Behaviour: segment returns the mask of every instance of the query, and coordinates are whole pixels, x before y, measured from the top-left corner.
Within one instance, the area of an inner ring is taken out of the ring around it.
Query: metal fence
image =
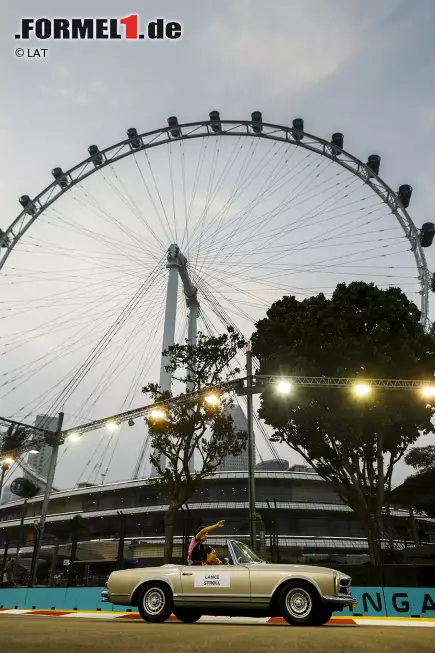
[[[36,580],[33,586],[56,587],[102,587],[113,570],[162,565],[163,559],[164,537],[152,537],[114,538],[86,540],[76,539],[66,543],[62,543],[47,535],[41,545],[38,557],[36,561],[36,540],[28,541],[23,545],[16,541],[6,542],[0,553],[1,587],[31,587],[32,572],[36,566]],[[351,575],[356,585],[389,585],[413,587],[423,586],[431,578],[431,584],[435,585],[435,544],[420,545],[433,556],[432,565],[406,564],[405,557],[400,564],[390,564],[387,556],[380,565],[370,565],[364,540],[354,541],[355,551],[353,555],[349,553],[350,542],[339,538],[329,538],[329,545],[336,545],[337,551],[325,552],[321,549],[328,543],[326,539],[316,537],[308,538],[281,536],[275,532],[258,534],[257,539],[257,550],[261,558],[269,562],[282,563],[314,564],[342,569]],[[190,536],[175,536],[172,561],[179,564],[186,561]],[[225,536],[211,535],[208,541],[215,549],[219,558],[227,556]],[[247,535],[236,538],[249,544]],[[387,555],[389,542],[381,542]],[[340,553],[339,544],[348,551],[344,554]]]

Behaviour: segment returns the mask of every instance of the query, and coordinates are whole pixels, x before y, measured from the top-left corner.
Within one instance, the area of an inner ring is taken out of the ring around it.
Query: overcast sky
[[[18,197],[24,193],[32,196],[49,183],[51,169],[57,165],[66,169],[84,158],[89,143],[98,143],[101,148],[124,138],[126,128],[135,125],[141,132],[164,126],[168,116],[176,114],[182,122],[205,119],[211,109],[218,109],[225,118],[248,119],[253,110],[262,110],[264,119],[277,124],[290,124],[294,117],[303,116],[307,131],[329,138],[334,131],[344,131],[346,148],[363,160],[374,151],[382,155],[382,175],[394,189],[403,183],[410,183],[414,190],[410,212],[417,226],[434,219],[435,193],[435,3],[430,0],[270,0],[266,3],[255,0],[220,1],[200,0],[146,2],[82,1],[70,2],[39,0],[37,13],[33,2],[2,0],[0,11],[0,80],[2,101],[0,107],[0,228],[4,230],[19,213]],[[119,17],[138,12],[142,23],[161,17],[182,23],[183,38],[174,42],[137,41],[18,42],[14,38],[22,17],[89,17],[91,5],[93,15]],[[63,486],[75,483],[82,460],[91,456],[94,446],[89,440],[80,442],[80,452],[66,455],[58,468],[57,483]],[[126,444],[110,469],[109,478],[115,480],[131,473],[135,453]],[[17,46],[49,48],[47,59],[17,58],[13,52]],[[434,250],[427,250],[429,269],[434,269]],[[396,481],[406,475],[402,467]]]

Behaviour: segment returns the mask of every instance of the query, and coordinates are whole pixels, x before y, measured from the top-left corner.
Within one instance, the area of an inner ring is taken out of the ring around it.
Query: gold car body
[[[355,600],[350,596],[350,577],[335,570],[316,566],[285,564],[270,564],[260,561],[254,561],[256,557],[245,545],[230,539],[227,544],[233,564],[207,566],[173,565],[116,571],[111,574],[106,584],[107,589],[102,594],[102,600],[125,606],[136,606],[139,592],[146,584],[157,581],[168,585],[173,596],[174,608],[185,607],[200,609],[205,611],[222,610],[242,610],[250,612],[267,611],[272,608],[274,598],[279,594],[281,586],[290,580],[301,580],[313,586],[317,591],[323,603],[328,603],[334,611],[347,606],[356,606]]]

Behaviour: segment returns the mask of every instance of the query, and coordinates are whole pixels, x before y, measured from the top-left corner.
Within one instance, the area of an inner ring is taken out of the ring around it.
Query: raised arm
[[[196,538],[197,539],[201,538],[204,535],[218,528],[220,528],[224,526],[225,522],[223,519],[215,524],[204,528],[199,532],[197,533]]]

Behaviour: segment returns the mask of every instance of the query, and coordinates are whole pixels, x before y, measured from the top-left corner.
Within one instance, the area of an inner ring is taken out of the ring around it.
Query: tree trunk
[[[371,564],[376,565],[380,565],[380,556],[378,532],[378,525],[375,517],[370,515],[365,523],[365,529],[368,543],[369,553]]]
[[[395,549],[394,536],[392,520],[390,506],[389,501],[387,501],[385,506],[386,510],[386,519],[387,527],[389,542],[390,549],[393,555],[394,555]]]
[[[53,587],[54,583],[54,577],[56,569],[58,555],[59,547],[59,542],[58,538],[56,538],[52,561],[51,563],[49,579],[49,588]]]
[[[351,501],[348,496],[347,503],[357,517],[360,524],[363,527],[367,540],[370,560],[371,564],[376,565],[380,564],[379,545],[378,530],[378,526],[375,515],[370,514],[368,507],[367,508],[358,501]]]
[[[174,527],[175,517],[177,513],[179,506],[175,504],[171,504],[168,510],[165,515],[164,522],[165,536],[164,549],[163,564],[171,564],[172,562],[173,545],[174,535]]]

